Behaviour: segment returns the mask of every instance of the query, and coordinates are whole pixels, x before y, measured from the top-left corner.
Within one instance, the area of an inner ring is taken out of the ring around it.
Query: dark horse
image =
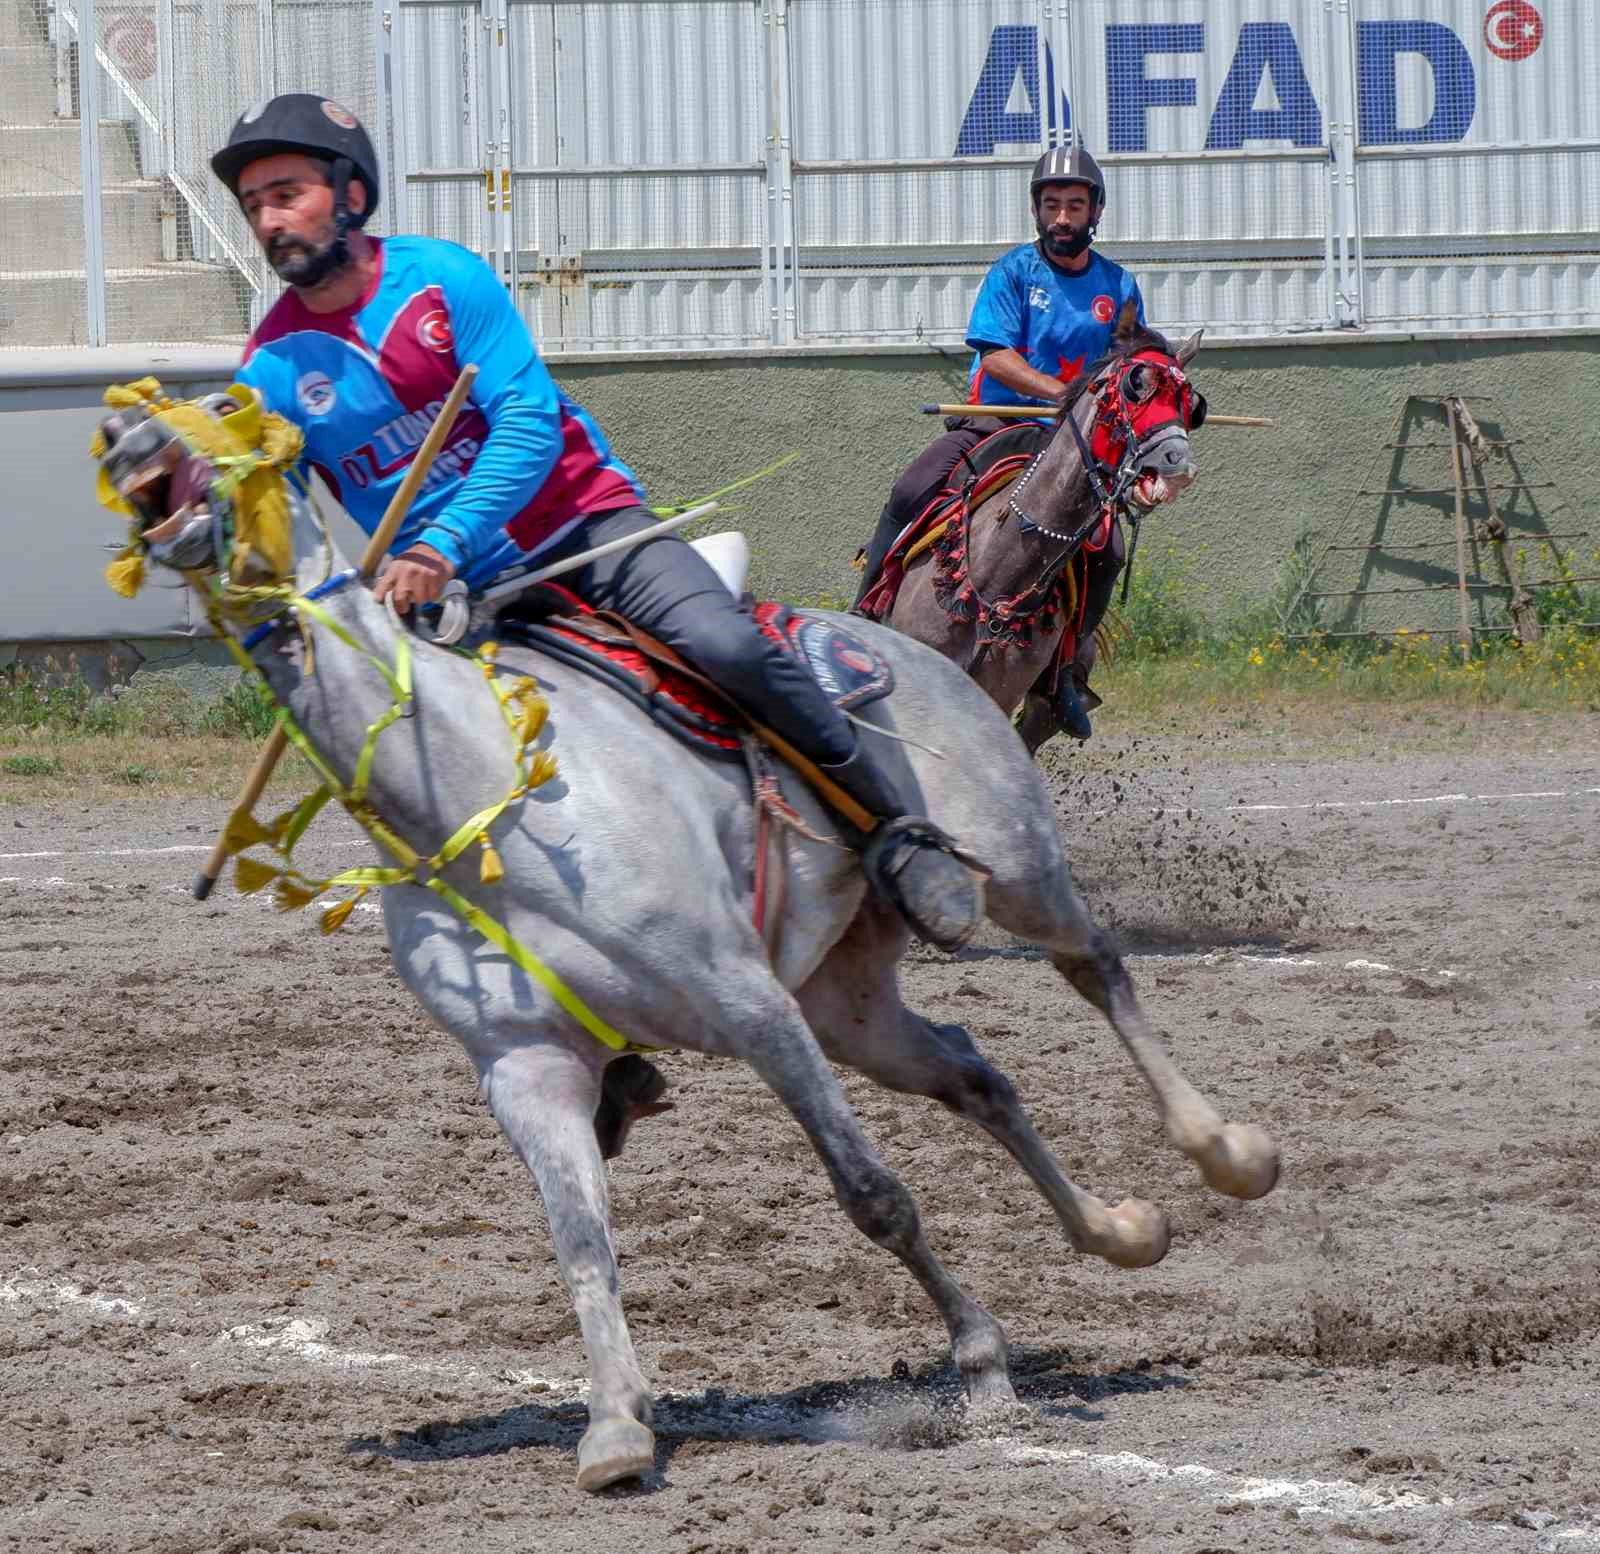
[[[1177,347],[1138,321],[1131,303],[1119,315],[1111,352],[1070,388],[1057,426],[1040,430],[1037,452],[1005,459],[975,478],[963,463],[964,485],[950,492],[929,521],[889,557],[880,586],[868,592],[859,608],[960,663],[1007,714],[1023,709],[1018,729],[1031,753],[1062,728],[1055,692],[1058,675],[1082,642],[1089,642],[1107,608],[1123,548],[1118,526],[1176,498],[1197,477],[1188,434],[1205,420],[1205,401],[1189,384],[1182,369],[1199,348],[1199,331]],[[937,540],[926,539],[943,520]]]

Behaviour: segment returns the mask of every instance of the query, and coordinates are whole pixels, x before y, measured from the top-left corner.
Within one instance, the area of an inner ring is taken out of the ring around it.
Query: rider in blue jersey
[[[403,612],[436,599],[455,575],[474,588],[536,552],[551,561],[576,557],[653,524],[635,476],[614,456],[594,420],[552,381],[511,298],[482,259],[455,245],[423,237],[375,238],[362,230],[379,197],[378,163],[370,138],[347,108],[313,94],[295,93],[265,101],[243,114],[211,166],[238,201],[271,266],[288,287],[249,340],[241,378],[306,434],[306,458],[369,533],[378,523],[464,364],[480,368],[472,394],[442,447],[374,590]],[[658,536],[568,572],[563,583],[592,608],[617,612],[668,646],[794,747],[880,823],[856,840],[867,878],[922,937],[948,949],[966,942],[982,916],[982,893],[951,840],[924,818],[915,782],[894,774],[793,656],[769,638],[697,551],[677,536]]]
[[[1029,186],[1038,240],[1009,250],[988,271],[970,317],[966,343],[973,348],[968,400],[973,405],[1059,405],[1073,380],[1110,350],[1118,314],[1125,302],[1133,301],[1143,322],[1143,300],[1131,274],[1090,247],[1105,206],[1105,179],[1093,156],[1077,146],[1053,148],[1038,159]],[[870,589],[896,537],[950,480],[961,458],[987,436],[1011,423],[977,413],[947,420],[947,429],[898,478],[866,549],[858,601]],[[1086,738],[1091,729],[1083,701],[1093,650],[1091,639],[1071,677],[1063,675],[1057,696],[1067,731]]]

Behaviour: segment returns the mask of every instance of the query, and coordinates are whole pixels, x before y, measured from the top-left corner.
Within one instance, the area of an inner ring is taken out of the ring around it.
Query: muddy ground
[[[629,1321],[660,1395],[658,1474],[644,1486],[585,1498],[572,1487],[584,1359],[533,1187],[498,1136],[456,1047],[426,1026],[394,979],[372,914],[332,938],[223,889],[204,907],[184,894],[198,854],[212,837],[220,805],[55,803],[0,812],[0,1530],[0,1548],[34,1551],[457,1550],[471,1551],[1128,1550],[1600,1550],[1600,1284],[1595,1273],[1600,1184],[1600,720],[1519,718],[1345,741],[1268,728],[1117,734],[1051,763],[1082,888],[1127,944],[1141,995],[1187,1071],[1232,1117],[1262,1122],[1284,1147],[1282,1188],[1255,1205],[1215,1199],[1159,1137],[1151,1105],[1108,1030],[1039,959],[997,936],[956,959],[916,952],[905,970],[912,1001],[942,1020],[962,1020],[1011,1076],[1072,1175],[1106,1197],[1143,1193],[1167,1205],[1179,1235],[1159,1268],[1123,1273],[1069,1254],[1044,1205],[996,1148],[929,1105],[850,1085],[871,1133],[917,1195],[935,1249],[1008,1328],[1024,1412],[979,1434],[964,1424],[938,1323],[904,1273],[843,1220],[796,1128],[744,1070],[687,1056],[669,1059],[678,1111],[639,1129],[612,1177]]]

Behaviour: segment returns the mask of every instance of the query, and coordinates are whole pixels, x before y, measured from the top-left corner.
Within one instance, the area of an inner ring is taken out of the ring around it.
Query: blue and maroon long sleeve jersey
[[[643,490],[588,413],[555,385],[506,291],[482,259],[453,243],[423,237],[374,238],[380,269],[367,295],[350,308],[329,314],[313,313],[290,290],[276,303],[248,342],[240,379],[259,390],[267,406],[295,422],[306,433],[306,461],[320,473],[351,515],[369,533],[373,532],[465,362],[477,363],[480,375],[391,549],[396,553],[422,541],[443,554],[472,588],[555,541],[585,516],[642,502]]]

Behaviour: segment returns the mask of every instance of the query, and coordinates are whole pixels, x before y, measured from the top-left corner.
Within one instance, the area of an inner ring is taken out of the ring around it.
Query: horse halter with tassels
[[[1145,350],[1112,362],[1090,385],[1085,395],[1096,408],[1087,439],[1071,409],[1063,409],[1061,418],[1076,444],[1096,501],[1095,511],[1077,529],[1067,532],[1055,531],[1031,516],[1020,500],[1047,450],[1041,450],[1014,487],[1007,505],[1024,533],[1036,533],[1064,543],[1063,564],[1103,522],[1125,513],[1137,524],[1132,505],[1139,505],[1136,492],[1142,463],[1153,448],[1177,431],[1185,435],[1205,421],[1205,397],[1195,391],[1178,363],[1159,351]],[[1172,388],[1173,413],[1162,415],[1162,385]],[[1129,391],[1128,380],[1138,369],[1142,384],[1137,393]]]

